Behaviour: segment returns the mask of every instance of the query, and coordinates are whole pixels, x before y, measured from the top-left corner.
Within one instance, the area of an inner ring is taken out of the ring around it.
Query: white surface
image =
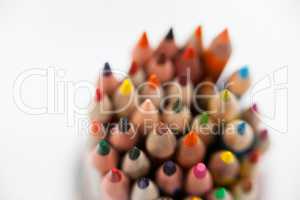
[[[67,127],[66,112],[61,113],[34,115],[26,114],[16,107],[13,100],[13,82],[22,71],[37,67],[45,70],[50,66],[65,70],[65,77],[60,80],[76,83],[80,80],[94,81],[99,68],[107,60],[111,61],[113,68],[126,69],[129,62],[129,51],[143,30],[149,31],[150,40],[156,44],[171,24],[175,29],[176,37],[182,43],[198,23],[203,24],[206,45],[213,36],[225,27],[229,28],[234,46],[234,54],[226,71],[248,62],[257,79],[261,79],[276,69],[285,65],[289,67],[289,125],[287,134],[272,133],[272,148],[265,160],[264,171],[268,174],[267,195],[264,199],[300,199],[299,191],[295,190],[299,183],[299,158],[296,154],[297,147],[294,142],[299,143],[299,130],[296,126],[299,109],[296,97],[299,97],[299,82],[295,82],[299,72],[300,1],[296,0],[250,1],[179,1],[149,1],[133,0],[129,1],[103,0],[80,1],[76,0],[53,0],[49,1],[33,0],[0,0],[0,30],[1,108],[2,118],[0,144],[0,199],[11,200],[30,199],[59,200],[74,199],[75,163],[84,144],[85,137],[77,132],[75,127]],[[22,89],[25,102],[30,105],[44,105],[47,101],[44,79],[36,78],[25,82]],[[74,97],[79,105],[86,106],[88,93],[82,89]],[[265,95],[259,101],[262,107],[270,107],[270,100]],[[286,117],[281,118],[274,124],[281,126]]]

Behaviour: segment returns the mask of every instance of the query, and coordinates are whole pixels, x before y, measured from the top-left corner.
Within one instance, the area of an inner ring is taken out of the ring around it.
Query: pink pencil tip
[[[198,163],[195,167],[194,165],[193,171],[194,175],[199,179],[200,179],[204,178],[207,172],[207,168],[206,168],[205,164],[201,163]]]
[[[253,112],[258,112],[258,108],[256,103],[254,103],[251,108]]]

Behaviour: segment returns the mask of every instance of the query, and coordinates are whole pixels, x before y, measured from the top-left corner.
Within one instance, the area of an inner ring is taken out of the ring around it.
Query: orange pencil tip
[[[98,133],[100,130],[100,123],[97,121],[93,121],[90,126],[90,131],[93,133]]]
[[[148,82],[151,87],[155,89],[156,88],[160,85],[160,82],[157,76],[158,75],[152,74],[151,74],[148,79]]]
[[[187,60],[190,59],[194,58],[195,56],[195,52],[194,48],[190,47],[186,48],[186,49],[183,54],[183,58]]]
[[[185,145],[190,147],[194,146],[197,142],[199,138],[198,137],[197,133],[193,131],[192,131],[187,134],[189,135],[186,135],[184,139],[184,143]]]
[[[202,27],[201,26],[197,26],[197,27],[194,34],[195,34],[196,39],[198,39],[198,40],[202,38]]]
[[[148,33],[144,32],[138,43],[139,47],[144,48],[145,48],[149,47],[149,43],[148,39],[147,34]]]
[[[230,43],[230,39],[228,30],[227,28],[225,29],[216,37],[215,41],[219,43]]]

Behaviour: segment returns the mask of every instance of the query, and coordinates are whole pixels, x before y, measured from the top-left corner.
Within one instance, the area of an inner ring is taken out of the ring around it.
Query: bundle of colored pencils
[[[255,181],[258,161],[267,148],[269,143],[268,131],[261,127],[256,104],[242,109],[239,100],[249,88],[251,83],[251,76],[247,66],[242,67],[231,75],[224,86],[220,87],[215,84],[222,72],[231,54],[231,46],[228,31],[225,30],[217,36],[207,48],[203,48],[201,27],[197,27],[195,31],[183,47],[178,47],[175,41],[172,28],[156,49],[152,49],[145,32],[133,50],[132,61],[128,74],[123,80],[119,81],[109,63],[105,63],[103,70],[99,78],[95,95],[90,111],[90,129],[92,144],[89,160],[101,177],[102,199],[115,200],[194,199],[222,200],[241,199],[255,199],[257,194]]]

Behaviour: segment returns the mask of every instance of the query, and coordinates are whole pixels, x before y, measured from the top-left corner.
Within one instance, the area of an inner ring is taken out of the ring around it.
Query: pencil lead
[[[240,122],[242,123],[238,124],[237,129],[238,134],[243,135],[245,133],[246,129],[246,123],[244,122]]]
[[[140,150],[136,147],[135,147],[130,150],[129,151],[129,158],[132,160],[137,160],[139,158],[140,154]]]
[[[188,79],[186,75],[180,75],[178,79],[179,84],[182,86],[186,86],[188,82]]]
[[[146,189],[149,185],[150,182],[148,178],[144,177],[143,177],[139,179],[137,183],[138,187],[141,189]]]
[[[144,32],[138,43],[139,47],[144,48],[148,48],[149,47],[149,43],[148,39],[147,34],[148,33]]]
[[[191,147],[195,145],[196,144],[197,144],[199,138],[198,137],[197,133],[193,131],[190,131],[185,137],[183,142],[184,142],[185,145]]]
[[[194,34],[196,39],[198,39],[198,40],[202,38],[202,29],[200,25],[198,26],[197,27]]]
[[[130,125],[129,121],[127,117],[121,117],[119,121],[118,127],[119,125],[119,130],[122,132],[128,132],[129,128],[130,130]]]
[[[154,89],[156,89],[160,84],[160,82],[156,74],[151,74],[148,79],[148,82],[149,86],[153,88]]]
[[[117,168],[112,168],[110,172],[111,177],[110,178],[111,182],[113,182],[113,183],[121,181],[122,177],[121,173],[120,172]]]
[[[194,175],[198,178],[200,179],[204,178],[207,173],[207,169],[205,165],[206,164],[200,163],[198,163],[195,167],[194,165],[193,171]]]
[[[101,139],[103,140],[100,140],[97,146],[97,153],[104,156],[108,154],[109,154],[110,150],[110,145],[105,139]]]
[[[223,151],[225,152],[222,152],[220,156],[222,161],[226,164],[230,164],[234,162],[234,156],[232,152],[228,151]]]
[[[221,200],[225,198],[226,194],[226,189],[222,187],[220,188],[218,188],[214,193],[214,195],[217,200]]]
[[[166,63],[167,58],[165,54],[163,53],[159,55],[157,60],[157,64],[162,65],[165,63]]]
[[[126,96],[130,94],[132,91],[133,93],[134,87],[132,83],[129,79],[125,79],[119,88],[119,93],[120,91],[121,95]]]
[[[247,65],[246,65],[240,69],[238,75],[239,73],[239,76],[243,79],[248,79],[249,77],[249,69]]]
[[[170,28],[170,29],[167,34],[165,38],[165,40],[173,40],[174,39],[173,28]]]
[[[221,92],[221,97],[222,101],[227,102],[228,101],[230,97],[230,93],[229,90],[225,89]]]
[[[101,101],[103,97],[103,93],[101,89],[99,88],[97,88],[95,94],[95,100],[96,102],[100,102]]]
[[[182,103],[180,99],[181,98],[177,98],[177,99],[172,108],[172,110],[176,113],[177,113],[181,112],[182,108]]]
[[[163,171],[166,175],[171,176],[176,172],[176,166],[174,162],[169,160],[170,161],[166,161],[163,165]]]
[[[103,70],[103,76],[110,76],[112,73],[111,67],[109,63],[107,62],[105,62]]]
[[[208,124],[209,118],[208,113],[207,112],[203,112],[199,117],[199,121],[201,125],[205,125]]]
[[[191,47],[187,47],[184,52],[183,54],[183,58],[186,60],[187,60],[191,59],[195,57],[195,52],[194,48]]]

